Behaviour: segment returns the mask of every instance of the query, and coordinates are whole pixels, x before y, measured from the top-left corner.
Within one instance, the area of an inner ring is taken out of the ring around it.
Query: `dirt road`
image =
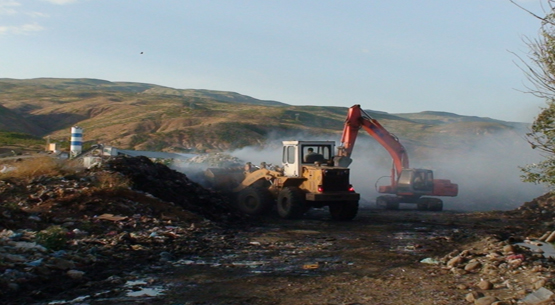
[[[326,211],[312,211],[305,220],[287,221],[272,218],[265,219],[245,232],[230,232],[219,237],[228,246],[207,255],[178,258],[164,266],[152,266],[135,274],[135,284],[131,283],[133,292],[124,296],[110,297],[102,296],[87,299],[90,304],[277,304],[468,304],[464,296],[473,291],[481,275],[471,272],[455,275],[447,268],[421,263],[426,258],[439,258],[456,249],[463,250],[466,244],[490,235],[511,233],[511,220],[491,214],[463,214],[452,212],[422,212],[414,210],[391,211],[363,209],[353,222],[334,222],[328,219]],[[510,300],[509,288],[504,295],[502,289],[497,289],[496,295]]]

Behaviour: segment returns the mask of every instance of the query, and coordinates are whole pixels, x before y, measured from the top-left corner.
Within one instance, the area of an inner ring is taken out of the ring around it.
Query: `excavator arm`
[[[354,105],[349,109],[345,123],[341,140],[341,146],[338,147],[338,158],[344,160],[342,165],[347,164],[347,159],[350,164],[350,159],[359,130],[362,128],[385,148],[393,159],[392,175],[391,176],[392,185],[396,185],[396,178],[400,175],[402,170],[409,167],[409,160],[406,150],[397,137],[386,130],[379,122],[363,111],[359,105]]]
[[[441,196],[457,196],[458,192],[458,185],[453,183],[449,180],[441,179],[433,179],[433,174],[431,170],[421,169],[409,169],[409,159],[406,150],[397,137],[386,130],[379,122],[363,111],[359,105],[354,105],[349,109],[337,155],[334,160],[337,165],[347,167],[352,161],[351,156],[359,130],[362,128],[388,151],[393,160],[393,165],[391,171],[391,184],[388,186],[380,186],[379,193],[397,194],[397,199],[393,199],[389,198],[390,203],[395,202],[398,206],[399,200],[405,200],[402,202],[414,202],[424,195]],[[421,176],[421,181],[428,181],[432,184],[425,183],[425,187],[419,185],[417,176]],[[432,205],[439,203],[435,201]],[[433,209],[439,207],[435,205]]]

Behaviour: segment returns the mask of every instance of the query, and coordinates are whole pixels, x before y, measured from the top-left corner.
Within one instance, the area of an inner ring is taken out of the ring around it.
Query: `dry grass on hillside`
[[[75,173],[77,168],[68,163],[66,163],[61,160],[47,156],[41,157],[23,159],[22,161],[16,162],[10,165],[14,169],[1,174],[0,175],[0,179],[12,178],[29,180],[41,176],[57,176]]]

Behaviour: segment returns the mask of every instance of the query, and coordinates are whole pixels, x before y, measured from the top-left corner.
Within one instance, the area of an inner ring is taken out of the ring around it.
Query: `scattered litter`
[[[317,263],[313,264],[307,264],[303,265],[303,269],[317,269],[319,268],[319,264]]]
[[[436,265],[440,263],[441,262],[433,258],[425,258],[420,261],[420,263],[431,264],[432,264]]]
[[[554,293],[546,288],[543,287],[529,294],[522,300],[525,304],[529,305],[540,304],[546,304],[543,302],[545,302],[551,299]]]
[[[104,220],[117,221],[121,221],[127,219],[127,217],[125,216],[115,216],[112,214],[103,214],[99,216],[98,215],[97,219]]]

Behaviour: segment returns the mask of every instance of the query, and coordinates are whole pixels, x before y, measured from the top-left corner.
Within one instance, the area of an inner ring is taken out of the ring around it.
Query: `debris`
[[[543,287],[527,295],[522,301],[525,304],[530,305],[541,304],[545,304],[544,302],[549,301],[547,300],[552,300],[553,298],[554,293],[551,291]]]
[[[433,258],[425,258],[420,261],[421,263],[430,264],[436,265],[440,263],[441,262]]]
[[[103,214],[99,216],[98,215],[97,219],[102,220],[119,221],[121,221],[127,219],[127,217],[125,216],[115,216],[112,214]]]

